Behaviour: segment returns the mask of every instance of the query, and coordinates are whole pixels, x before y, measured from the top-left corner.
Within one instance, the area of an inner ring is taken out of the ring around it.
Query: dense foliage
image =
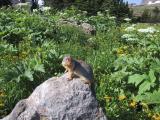
[[[5,6],[12,5],[11,0],[0,0],[0,7]]]
[[[109,120],[158,120],[160,116],[159,114],[160,110],[160,91],[159,87],[160,67],[160,38],[159,32],[156,28],[138,25],[132,25],[128,22],[120,26],[116,26],[115,17],[109,15],[109,11],[99,12],[94,16],[87,16],[87,11],[81,11],[73,7],[61,11],[46,11],[42,14],[39,14],[36,10],[34,14],[29,14],[28,11],[21,9],[1,9],[0,14],[0,85],[0,117],[2,117],[9,113],[17,102],[21,99],[28,97],[35,88],[37,86],[45,80],[53,76],[59,76],[64,73],[64,68],[60,65],[64,54],[70,54],[75,58],[84,60],[92,65],[94,72],[96,94],[100,104],[103,107]],[[87,34],[81,29],[72,25],[58,23],[63,19],[68,20],[76,21],[81,23],[86,22],[96,27],[96,35],[91,35]],[[128,21],[130,19],[124,19]]]
[[[117,20],[120,21],[125,17],[132,17],[132,11],[129,9],[128,2],[126,2],[123,0],[45,0],[45,4],[52,7],[52,8],[62,10],[67,8],[71,6],[73,6],[83,11],[87,11],[88,15],[94,15],[99,11],[104,12],[105,10],[109,10],[112,15],[116,16]],[[0,7],[4,6],[8,6],[8,5],[12,6],[12,0],[0,0]],[[27,0],[21,0],[22,3],[26,1]]]
[[[132,16],[132,12],[130,10],[128,6],[128,3],[123,1],[124,0],[53,0],[55,1],[51,0],[46,0],[47,5],[52,6],[55,8],[59,9],[63,9],[73,5],[74,6],[75,6],[79,9],[85,11],[87,11],[89,15],[94,15],[99,11],[103,12],[104,11],[109,9],[111,14],[116,16],[118,19],[119,21],[122,18],[126,17],[130,17]]]

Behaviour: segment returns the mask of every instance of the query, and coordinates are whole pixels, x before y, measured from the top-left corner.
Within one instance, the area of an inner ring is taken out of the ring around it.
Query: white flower
[[[128,41],[138,41],[138,38],[127,38],[129,39],[125,39]]]
[[[82,11],[83,13],[83,15],[87,15],[87,11]]]
[[[33,9],[33,13],[34,11],[35,13],[39,11],[37,9]]]
[[[100,16],[104,16],[103,15],[100,11],[96,13],[98,14],[96,15]]]
[[[59,14],[60,16],[64,16],[68,14],[66,13],[64,13],[60,12]]]
[[[43,11],[49,11],[51,8],[52,7],[43,7]]]
[[[130,25],[133,27],[134,27],[137,25],[135,24]]]
[[[82,16],[80,15],[82,14],[77,14],[78,17]]]
[[[132,19],[128,18],[123,19],[128,22],[131,21],[131,20]]]
[[[131,42],[135,42],[139,40],[139,39],[134,36],[136,35],[129,34],[125,34],[122,36],[120,37],[125,41]]]
[[[109,10],[105,10],[105,12],[109,12]]]
[[[126,39],[134,37],[133,35],[129,34],[123,34],[125,35],[121,36],[121,38]]]
[[[152,33],[159,32],[159,31],[152,27],[149,27],[145,29],[138,29],[138,32],[143,33]]]
[[[116,17],[115,16],[111,16],[111,17],[108,18],[110,19],[115,19]]]
[[[128,32],[133,31],[135,30],[134,26],[129,26],[131,27],[128,27],[124,30]]]

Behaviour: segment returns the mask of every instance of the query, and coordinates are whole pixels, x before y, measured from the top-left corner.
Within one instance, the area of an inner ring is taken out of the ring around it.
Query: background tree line
[[[91,15],[95,14],[99,11],[104,12],[102,11],[109,10],[111,14],[115,16],[119,19],[123,18],[124,17],[131,17],[132,13],[129,8],[128,6],[128,2],[124,2],[123,0],[46,0],[46,2],[49,6],[50,5],[55,8],[59,9],[63,9],[70,6],[74,5],[75,6],[79,9],[85,11],[87,11],[89,15]]]
[[[141,22],[145,22],[149,23],[147,22],[152,23],[160,22],[160,9],[156,6],[155,8],[151,10],[149,9],[145,9],[142,14],[140,21]]]
[[[12,4],[11,0],[0,0],[0,7],[5,6],[12,5]]]
[[[74,6],[81,10],[86,11],[87,11],[88,15],[94,15],[99,11],[104,12],[102,11],[108,10],[111,12],[109,13],[113,15],[119,20],[120,20],[124,18],[125,17],[131,17],[132,13],[129,8],[128,5],[128,3],[123,1],[124,0],[45,0],[47,6],[50,6],[58,10],[61,10],[71,6]],[[9,5],[11,5],[11,0],[0,0],[0,6]]]

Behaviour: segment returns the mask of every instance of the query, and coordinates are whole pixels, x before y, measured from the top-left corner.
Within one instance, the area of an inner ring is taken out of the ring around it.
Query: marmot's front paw
[[[84,84],[89,84],[87,85],[91,86],[91,82],[89,81],[85,81]]]
[[[67,80],[70,81],[74,79],[72,77],[68,77]]]

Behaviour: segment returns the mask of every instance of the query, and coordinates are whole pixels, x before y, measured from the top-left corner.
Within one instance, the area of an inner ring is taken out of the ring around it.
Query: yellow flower
[[[152,117],[153,120],[160,120],[160,114],[154,114]]]
[[[143,107],[144,110],[148,111],[149,109],[147,104],[145,103],[141,103]]]
[[[117,51],[118,56],[119,55],[124,53],[123,49],[121,48],[120,47]]]
[[[1,102],[0,107],[4,107],[4,104],[2,103]]]
[[[137,107],[136,106],[136,101],[132,100],[132,101],[129,106],[133,108]]]
[[[2,91],[0,91],[0,97],[2,97],[6,96],[4,92]]]
[[[117,55],[121,55],[119,56],[124,55],[128,53],[128,48],[130,47],[126,46],[125,46],[118,48],[116,51]]]
[[[118,95],[118,100],[121,100],[119,101],[126,99],[126,96],[124,95],[120,95],[119,97]]]
[[[152,113],[148,113],[148,116],[149,118],[152,117]]]
[[[103,97],[108,101],[110,101],[112,98],[113,97],[107,96]]]
[[[20,54],[24,55],[27,55],[27,52],[24,51]]]
[[[1,90],[0,92],[0,96],[2,96],[4,94]]]

